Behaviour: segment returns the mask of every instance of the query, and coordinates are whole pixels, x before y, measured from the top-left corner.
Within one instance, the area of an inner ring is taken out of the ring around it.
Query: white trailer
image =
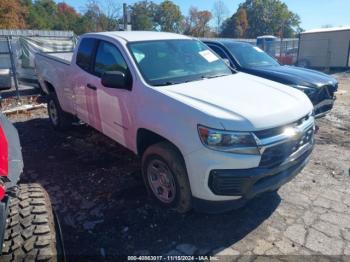
[[[346,27],[339,27],[318,29],[306,31],[300,34],[298,58],[298,65],[307,67],[330,68],[343,68],[350,67],[350,60],[349,56],[350,52],[350,26]]]

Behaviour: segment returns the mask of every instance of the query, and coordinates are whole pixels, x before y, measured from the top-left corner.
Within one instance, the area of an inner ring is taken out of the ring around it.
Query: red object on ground
[[[4,185],[0,185],[0,200],[1,200],[5,197],[6,191],[5,186]]]
[[[278,56],[277,59],[282,65],[291,65],[295,64],[293,62],[293,56],[289,56],[287,55],[285,56]]]
[[[8,144],[7,139],[3,130],[0,125],[0,176],[8,176]],[[1,185],[0,187],[0,198],[1,196]]]

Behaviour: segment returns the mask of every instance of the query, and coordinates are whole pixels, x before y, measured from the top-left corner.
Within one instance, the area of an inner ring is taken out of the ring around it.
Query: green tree
[[[247,31],[247,36],[250,37],[256,37],[256,36],[269,34],[282,36],[285,37],[291,37],[294,29],[298,27],[300,23],[300,19],[298,15],[292,12],[288,9],[287,5],[279,0],[246,0],[241,7],[245,9],[247,14],[248,21],[249,27]]]
[[[64,2],[56,3],[52,0],[37,0],[33,2],[30,0],[20,0],[23,7],[24,7],[28,10],[28,14],[26,18],[27,27],[34,29],[59,30],[73,30],[76,34],[80,34],[92,31],[101,31],[116,30],[118,23],[120,6],[115,4],[114,0],[89,0],[86,5],[86,8],[82,14],[77,13],[75,9]]]
[[[247,31],[249,25],[248,23],[246,10],[243,8],[239,8],[235,14],[230,18],[226,19],[223,24],[222,27],[220,35],[222,37],[244,38],[246,37]]]
[[[27,23],[30,29],[45,29],[47,30],[54,29],[57,21],[58,21],[58,11],[56,3],[52,0],[38,0],[29,6],[29,10],[27,19]]]
[[[296,31],[300,31],[300,17],[289,10],[287,5],[279,0],[247,0],[240,5],[236,13],[229,20],[225,21],[222,30],[222,34],[227,37],[243,37],[254,38],[260,35],[265,35],[269,34],[284,37],[292,37]]]
[[[77,23],[80,18],[80,15],[76,12],[74,8],[63,2],[57,4],[58,14],[58,19],[56,23],[55,28],[59,30],[73,30],[75,27]]]
[[[175,32],[177,33],[181,32],[181,28],[183,17],[179,6],[175,5],[173,2],[169,0],[164,0],[161,4],[157,6],[156,15],[154,20],[161,31],[170,32]]]
[[[219,36],[225,38],[234,38],[235,36],[235,26],[234,19],[231,17],[223,21],[223,23],[222,23]]]
[[[157,10],[158,9],[156,4],[151,1],[143,0],[145,1],[140,1],[135,3],[131,6],[130,7],[131,19],[132,29],[135,30],[155,30],[157,26],[155,19]]]

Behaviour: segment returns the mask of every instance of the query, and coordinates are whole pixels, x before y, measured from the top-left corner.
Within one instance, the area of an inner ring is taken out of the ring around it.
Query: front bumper
[[[329,113],[332,109],[334,105],[336,99],[335,95],[334,97],[330,99],[326,99],[319,103],[314,106],[315,118],[320,118],[324,116]]]
[[[301,171],[308,161],[314,146],[314,134],[315,128],[313,115],[312,117],[311,113],[286,125],[258,131],[252,133],[256,140],[258,149],[260,153],[252,155],[244,154],[236,154],[225,152],[211,150],[204,147],[197,151],[192,152],[184,156],[193,199],[194,208],[208,212],[217,212],[229,210],[243,205],[250,199],[259,194],[269,191],[274,191],[289,181]]]
[[[335,84],[327,85],[322,86],[324,87],[319,88],[318,92],[311,96],[310,98],[313,104],[314,104],[314,108],[315,118],[320,118],[324,116],[332,110],[334,103],[336,99],[336,95],[335,95],[338,89],[338,83]]]
[[[282,164],[272,169],[259,167],[248,169],[239,169],[211,170],[209,178],[209,187],[215,195],[234,196],[237,199],[222,201],[214,201],[206,200],[194,197],[193,199],[194,209],[208,213],[214,213],[223,212],[241,207],[254,197],[262,193],[276,190],[286,183],[293,179],[304,167],[308,161],[314,145],[310,144],[302,152],[302,154],[289,158]]]

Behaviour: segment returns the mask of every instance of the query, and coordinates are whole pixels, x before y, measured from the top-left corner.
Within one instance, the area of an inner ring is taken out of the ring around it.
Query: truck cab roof
[[[208,38],[204,38],[200,40],[204,42],[205,43],[214,43],[224,45],[229,44],[246,45],[250,45],[252,44],[243,41],[231,39],[216,39]]]
[[[173,33],[162,32],[152,31],[110,31],[112,32],[108,32],[90,33],[82,35],[84,36],[92,36],[101,35],[114,38],[119,40],[121,39],[125,41],[126,42],[149,41],[158,40],[167,40],[186,39],[190,39],[192,38],[186,36]]]

